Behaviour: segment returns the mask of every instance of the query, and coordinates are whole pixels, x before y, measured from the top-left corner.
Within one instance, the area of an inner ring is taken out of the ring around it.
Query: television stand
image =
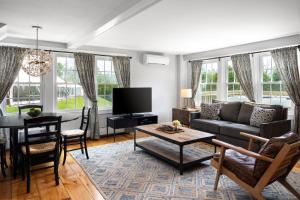
[[[107,137],[108,135],[108,127],[113,128],[114,141],[115,143],[115,131],[116,129],[129,128],[133,128],[140,125],[153,124],[159,123],[158,122],[158,117],[157,115],[149,114],[143,114],[139,115],[133,115],[127,116],[129,115],[121,116],[117,116],[107,117]]]

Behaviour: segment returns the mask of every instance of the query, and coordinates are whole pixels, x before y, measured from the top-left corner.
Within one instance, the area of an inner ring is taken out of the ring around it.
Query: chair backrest
[[[84,106],[82,109],[82,114],[80,128],[82,130],[84,130],[84,134],[86,134],[88,129],[90,118],[90,112],[91,108],[88,108],[86,113],[86,109]]]
[[[40,110],[42,113],[43,109],[43,105],[39,105],[33,104],[31,105],[26,105],[18,106],[19,114],[20,116],[22,112],[22,110],[28,109],[35,108],[41,109]]]
[[[299,159],[300,157],[300,137],[293,133],[294,134],[290,136],[290,141],[293,141],[291,142],[285,142],[280,149],[280,150],[276,155],[274,159],[271,164],[269,164],[267,169],[265,172],[261,177],[259,182],[257,183],[263,186],[270,184],[275,181],[279,179],[284,178],[288,175],[295,165]]]
[[[28,119],[24,119],[24,124],[25,140],[26,152],[29,156],[29,146],[33,144],[39,144],[49,142],[56,142],[56,148],[54,149],[58,150],[61,131],[61,116],[44,116],[40,117],[32,118]],[[29,131],[30,128],[34,128],[37,127],[45,127],[43,130],[42,128],[40,133],[33,133]]]
[[[1,108],[0,109],[0,116],[3,116],[3,112]]]

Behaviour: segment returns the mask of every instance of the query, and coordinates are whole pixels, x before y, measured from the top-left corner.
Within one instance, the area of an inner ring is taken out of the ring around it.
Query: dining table
[[[24,119],[28,119],[32,117],[25,113],[21,113],[23,114],[10,114],[5,116],[1,116],[0,119],[0,128],[5,128],[9,129],[10,137],[9,135],[10,143],[10,150],[12,161],[12,168],[13,177],[15,178],[17,177],[18,165],[19,164],[18,160],[19,154],[20,144],[18,140],[19,138],[18,134],[20,134],[20,130],[24,129]],[[48,112],[43,112],[38,116],[62,116],[61,122],[63,123],[68,122],[79,119],[81,117],[77,114],[68,113]]]

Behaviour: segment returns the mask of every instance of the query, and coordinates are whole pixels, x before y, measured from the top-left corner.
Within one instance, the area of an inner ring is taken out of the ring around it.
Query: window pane
[[[83,89],[80,83],[77,70],[75,64],[75,59],[69,55],[64,56],[66,57],[61,56],[56,58],[57,60],[56,72],[57,76],[56,79],[57,97],[57,101],[56,108],[59,110],[66,110],[77,109],[75,110],[81,109],[84,105],[84,98]]]
[[[111,107],[112,105],[112,94],[113,88],[118,87],[118,86],[114,70],[113,71],[112,61],[110,60],[97,59],[97,69],[96,76],[97,84],[98,102],[98,106],[101,108],[99,109],[104,108]]]

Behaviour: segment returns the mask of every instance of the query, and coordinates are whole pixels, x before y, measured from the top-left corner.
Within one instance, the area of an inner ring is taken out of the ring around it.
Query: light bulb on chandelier
[[[38,30],[42,28],[43,27],[37,26],[33,26],[31,27],[36,29],[36,49],[28,49],[25,53],[24,59],[22,64],[22,68],[28,75],[36,77],[44,75],[50,71],[51,70],[52,62],[52,57],[49,52],[44,51],[39,49],[38,46]]]

